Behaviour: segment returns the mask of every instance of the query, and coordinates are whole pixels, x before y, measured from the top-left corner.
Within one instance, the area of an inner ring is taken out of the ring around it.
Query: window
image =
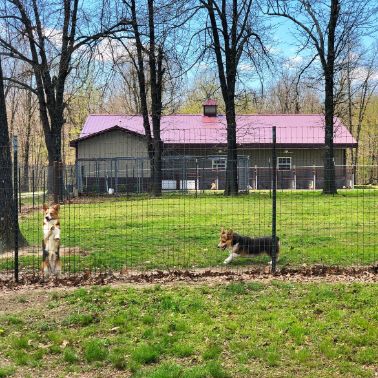
[[[291,168],[291,157],[278,157],[277,162],[278,170],[290,170]]]
[[[204,116],[215,117],[217,114],[217,106],[215,105],[204,105]]]
[[[227,164],[225,163],[227,162],[226,158],[216,158],[212,159],[212,169],[226,169]]]

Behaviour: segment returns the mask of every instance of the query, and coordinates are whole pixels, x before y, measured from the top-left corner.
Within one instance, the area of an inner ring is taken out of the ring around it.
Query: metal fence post
[[[143,160],[141,160],[141,191],[143,194],[144,180],[144,167]]]
[[[272,198],[272,194],[273,180],[273,171],[271,169],[271,160],[269,157],[268,162],[268,172],[272,172],[271,177],[269,188],[269,197]],[[268,181],[268,178],[267,179]]]
[[[128,186],[129,182],[128,177],[128,166],[126,162],[126,165],[125,170],[126,170],[125,175],[125,179],[126,193],[127,198],[129,195],[129,191]]]
[[[21,199],[21,169],[22,168],[18,167],[18,210],[20,214],[21,212],[21,208],[22,204]]]
[[[67,173],[67,172],[64,166],[63,167],[63,162],[60,162],[60,171],[61,177],[60,194],[60,198],[63,203],[68,197],[67,184],[68,184]]]
[[[206,174],[205,169],[205,160],[206,159],[202,158],[202,192],[204,195],[205,191],[205,172]]]
[[[16,135],[13,138],[13,167],[14,175],[13,180],[14,180],[13,184],[14,190],[14,209],[13,213],[14,217],[14,269],[15,281],[19,283],[19,262],[18,249],[19,239],[18,241],[19,235],[18,212],[18,152],[18,139]]]
[[[32,201],[33,211],[35,207],[35,172],[33,168],[32,171]]]
[[[47,202],[46,201],[46,169],[43,169],[43,203]]]
[[[277,166],[276,143],[276,128],[275,125],[272,129],[272,187],[272,273],[275,273],[276,269],[277,242],[276,227],[276,194],[277,184],[276,180],[277,176]]]
[[[197,199],[198,193],[199,177],[198,164],[198,160],[197,158],[195,159],[196,171],[195,188],[195,195]]]
[[[97,195],[99,194],[100,190],[99,173],[99,163],[96,159],[95,166],[95,176],[96,174],[95,178],[96,182]]]

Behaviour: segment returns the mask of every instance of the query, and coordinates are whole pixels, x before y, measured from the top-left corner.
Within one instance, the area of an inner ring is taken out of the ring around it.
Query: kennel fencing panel
[[[41,248],[43,215],[41,211],[43,202],[54,202],[54,187],[58,192],[62,232],[61,255],[64,275],[86,271],[173,269],[238,269],[258,265],[263,269],[269,261],[267,255],[252,259],[238,259],[225,268],[223,263],[228,253],[217,248],[221,226],[243,235],[255,236],[270,235],[272,226],[272,153],[270,127],[269,131],[256,131],[259,144],[240,146],[236,163],[239,188],[238,195],[224,196],[227,168],[233,162],[228,160],[226,146],[221,144],[214,147],[185,144],[179,148],[166,147],[163,154],[161,183],[162,196],[151,196],[151,163],[149,157],[111,156],[110,152],[99,158],[81,156],[74,165],[60,167],[19,167],[19,200],[18,217],[22,236],[26,239],[28,245],[19,245],[19,271],[39,274],[42,252]],[[276,148],[277,156],[277,232],[281,245],[281,255],[277,267],[307,264],[346,265],[370,265],[377,262],[378,229],[377,187],[378,169],[376,162],[365,158],[356,167],[349,163],[348,151],[336,150],[335,155],[335,181],[339,192],[335,195],[324,195],[322,191],[326,175],[322,163],[323,147],[311,147],[304,143],[301,149],[278,144]],[[12,274],[14,267],[14,251],[3,251],[0,256],[2,272]],[[29,171],[27,181],[22,174]]]

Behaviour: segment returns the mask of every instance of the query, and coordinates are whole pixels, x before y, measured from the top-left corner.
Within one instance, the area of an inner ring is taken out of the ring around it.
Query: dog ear
[[[60,208],[60,204],[56,204],[52,206],[54,210],[59,211]]]
[[[229,229],[228,232],[229,235],[233,235],[233,230],[231,229]]]
[[[46,211],[48,208],[47,204],[45,202],[43,205],[43,211]]]
[[[221,233],[224,233],[224,227],[222,225],[221,229]]]

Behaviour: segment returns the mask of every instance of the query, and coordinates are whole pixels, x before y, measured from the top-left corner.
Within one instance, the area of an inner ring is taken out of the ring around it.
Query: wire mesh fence
[[[43,203],[60,203],[59,215],[61,232],[60,253],[63,274],[74,274],[82,271],[221,268],[230,252],[217,248],[221,228],[232,229],[234,233],[251,237],[271,236],[274,223],[280,243],[279,267],[306,264],[343,265],[372,265],[378,261],[378,164],[362,157],[358,166],[350,164],[350,154],[355,145],[353,138],[343,129],[336,130],[334,141],[334,177],[338,192],[334,195],[323,195],[323,188],[328,175],[324,168],[324,135],[316,127],[304,129],[299,127],[283,128],[277,127],[277,143],[273,144],[271,126],[238,130],[242,136],[237,148],[237,165],[238,195],[224,196],[229,164],[227,146],[219,130],[210,125],[196,131],[174,129],[164,141],[161,181],[162,196],[151,196],[152,174],[152,162],[143,139],[139,136],[116,129],[75,140],[76,160],[72,165],[55,164],[51,166],[16,166],[17,178],[11,190],[13,198],[17,197],[17,211],[21,240],[18,250],[19,271],[40,274],[43,257],[44,220]],[[0,269],[3,274],[13,275],[15,267],[15,248],[2,246],[0,257]],[[266,267],[271,258],[263,254],[252,258],[235,258],[226,268],[240,269],[250,265]],[[272,215],[274,198],[276,202],[276,216]],[[277,188],[276,197],[272,191]]]

